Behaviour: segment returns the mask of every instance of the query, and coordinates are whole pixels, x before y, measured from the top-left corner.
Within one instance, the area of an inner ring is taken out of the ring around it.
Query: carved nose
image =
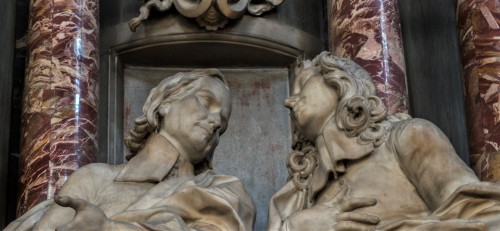
[[[212,127],[212,131],[214,132],[220,129],[221,127],[221,116],[218,114],[211,114],[208,119],[208,122],[211,127]]]

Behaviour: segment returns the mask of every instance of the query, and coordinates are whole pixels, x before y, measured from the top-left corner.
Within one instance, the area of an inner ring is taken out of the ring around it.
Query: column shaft
[[[94,161],[97,151],[97,113],[98,23],[98,0],[33,0],[31,8],[28,45],[28,53],[22,122],[20,194],[18,208],[18,216],[22,214],[41,201],[51,198],[61,187],[70,174],[78,168]]]
[[[329,40],[329,47],[332,52],[338,56],[353,59],[371,74],[377,89],[378,96],[381,97],[387,107],[390,114],[401,112],[409,113],[409,103],[406,82],[405,65],[399,17],[399,13],[397,5],[397,0],[329,0],[328,4]]]
[[[482,180],[495,181],[500,181],[500,61],[500,0],[458,0],[457,14],[459,37],[462,55],[463,77],[464,82],[470,156],[471,165],[477,174]]]

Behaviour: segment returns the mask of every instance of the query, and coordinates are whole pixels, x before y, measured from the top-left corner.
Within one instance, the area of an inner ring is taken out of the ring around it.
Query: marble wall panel
[[[500,181],[500,85],[500,0],[458,0],[457,5],[457,17],[460,43],[462,55],[463,77],[465,88],[465,96],[471,165],[481,179],[496,182]]]
[[[97,105],[98,29],[98,0],[78,0],[62,1],[36,0],[32,2],[29,31],[28,45],[28,59],[25,84],[25,91],[22,120],[20,194],[17,214],[20,215],[41,201],[51,198],[61,187],[70,174],[79,167],[94,161],[97,150]]]
[[[382,98],[388,109],[391,114],[400,112],[409,113],[409,104],[405,71],[405,64],[398,9],[397,0],[331,0],[328,2],[329,44],[330,51],[341,57],[351,58],[363,67],[371,74],[377,89],[378,96]]]

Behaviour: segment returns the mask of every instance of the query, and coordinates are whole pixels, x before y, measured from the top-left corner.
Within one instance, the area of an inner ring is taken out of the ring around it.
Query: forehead
[[[229,97],[229,93],[227,89],[226,90],[226,85],[220,79],[213,77],[204,77],[197,80],[199,85],[198,91],[203,91],[212,93],[217,99],[222,100]]]
[[[309,79],[315,75],[317,75],[317,73],[314,69],[310,68],[306,68],[306,69],[301,70],[297,75],[293,86],[292,93],[295,94],[299,93],[305,84]]]
[[[196,92],[203,93],[207,94],[207,96],[214,97],[222,106],[224,108],[229,111],[230,101],[230,97],[229,92],[225,85],[223,81],[217,78],[213,77],[203,77],[196,81],[199,81],[199,87]]]

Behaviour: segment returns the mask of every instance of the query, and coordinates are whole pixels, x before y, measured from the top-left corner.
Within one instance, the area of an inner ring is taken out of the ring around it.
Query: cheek
[[[333,109],[330,108],[331,105],[327,105],[317,106],[310,105],[310,106],[304,108],[298,116],[297,114],[297,121],[303,130],[309,129],[321,129],[317,126],[319,126],[323,125],[326,120],[330,119],[331,114]]]
[[[195,102],[191,102],[191,107],[188,107],[186,103],[186,107],[184,107],[182,111],[179,111],[179,116],[178,114],[179,122],[182,123],[185,128],[190,128],[194,126],[197,121],[201,120],[205,117],[206,117],[205,113],[203,113],[202,109],[198,107],[198,106]]]
[[[318,102],[313,100],[307,100],[301,107],[301,112],[303,113],[300,113],[301,117],[305,117],[305,119],[314,119],[322,112],[324,105],[322,105],[322,102]]]
[[[295,119],[301,130],[303,130],[309,126],[312,120],[311,111],[309,108],[305,108],[297,114],[295,115]]]

